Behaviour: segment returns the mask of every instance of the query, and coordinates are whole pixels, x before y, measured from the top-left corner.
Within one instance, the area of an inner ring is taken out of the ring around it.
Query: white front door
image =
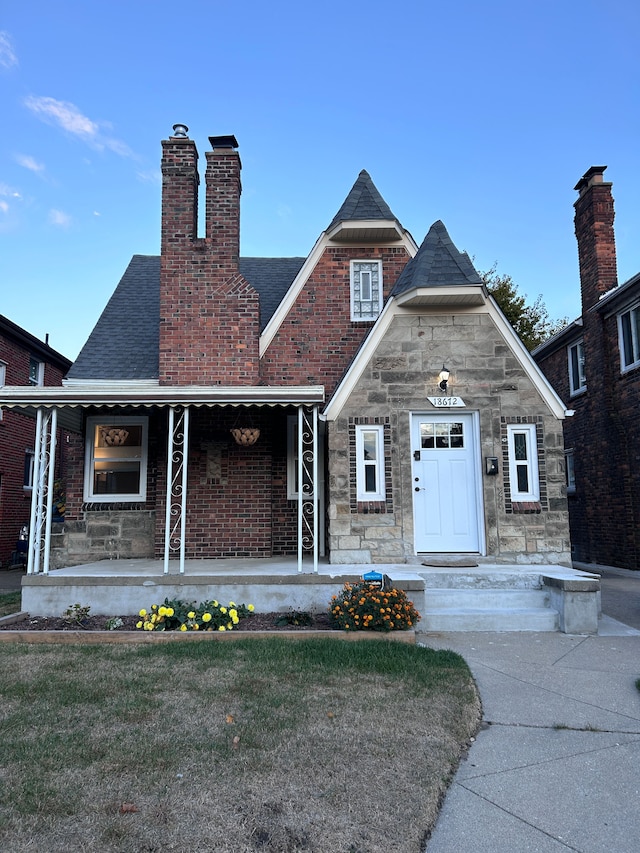
[[[415,542],[416,552],[476,552],[480,551],[478,475],[478,449],[473,414],[450,411],[445,414],[412,414],[412,476]]]

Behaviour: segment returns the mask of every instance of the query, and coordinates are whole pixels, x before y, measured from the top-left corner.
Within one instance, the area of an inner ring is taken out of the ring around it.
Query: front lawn
[[[440,801],[462,753],[479,724],[480,704],[470,672],[458,654],[399,643],[316,638],[293,641],[275,637],[231,642],[190,642],[108,646],[0,644],[0,849],[19,853],[28,850],[139,853],[174,851],[297,853],[419,853],[434,824]]]
[[[0,594],[0,617],[19,612],[21,607],[21,591],[17,590],[9,593]]]

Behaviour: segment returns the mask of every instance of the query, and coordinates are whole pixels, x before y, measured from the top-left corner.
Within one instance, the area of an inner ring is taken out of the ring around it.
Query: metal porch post
[[[56,408],[46,412],[38,407],[36,421],[36,433],[29,534],[27,574],[48,573],[49,569],[51,536],[51,523],[53,499],[53,488],[55,473],[55,456],[57,425],[57,412]]]
[[[304,550],[313,552],[313,572],[318,573],[318,504],[319,500],[318,475],[318,409],[314,405],[310,411],[300,407],[298,411],[298,429],[297,436],[298,458],[298,572],[302,572]]]
[[[185,558],[185,530],[188,466],[189,416],[189,407],[169,407],[167,461],[166,509],[165,513],[164,574],[169,572],[170,552],[179,551],[179,572],[184,574]]]

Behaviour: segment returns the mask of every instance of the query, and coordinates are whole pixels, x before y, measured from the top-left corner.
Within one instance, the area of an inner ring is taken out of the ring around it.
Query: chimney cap
[[[189,128],[184,124],[177,123],[173,125],[173,138],[188,138],[188,132]]]
[[[603,174],[607,167],[608,166],[592,166],[583,176],[574,188],[574,189],[580,193],[584,192],[587,188],[595,183],[603,183]]]
[[[234,135],[228,135],[224,136],[212,136],[208,138],[213,148],[227,148],[238,149],[238,143]]]

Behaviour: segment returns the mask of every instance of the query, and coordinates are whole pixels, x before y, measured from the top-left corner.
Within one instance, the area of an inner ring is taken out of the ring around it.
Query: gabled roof
[[[134,380],[157,379],[159,372],[159,300],[160,258],[156,256],[135,255],[102,313],[89,337],[67,375],[67,379]]]
[[[52,348],[48,343],[42,341],[12,321],[4,315],[0,315],[0,334],[9,338],[21,347],[28,349],[35,355],[37,355],[44,361],[56,366],[63,372],[67,371],[71,364],[71,362],[68,358]]]
[[[329,225],[327,231],[331,230],[339,222],[358,220],[374,220],[397,221],[391,210],[377,189],[366,170],[362,170],[353,186],[339,210]]]
[[[159,376],[160,256],[135,255],[67,376],[71,380],[155,380]],[[240,258],[239,271],[260,295],[260,326],[262,331],[275,311],[304,262],[305,258]]]
[[[459,252],[453,243],[443,223],[439,220],[432,225],[416,255],[406,266],[399,277],[392,292],[392,296],[397,296],[407,291],[425,288],[457,286],[462,285],[481,285],[482,281],[467,254]]]

